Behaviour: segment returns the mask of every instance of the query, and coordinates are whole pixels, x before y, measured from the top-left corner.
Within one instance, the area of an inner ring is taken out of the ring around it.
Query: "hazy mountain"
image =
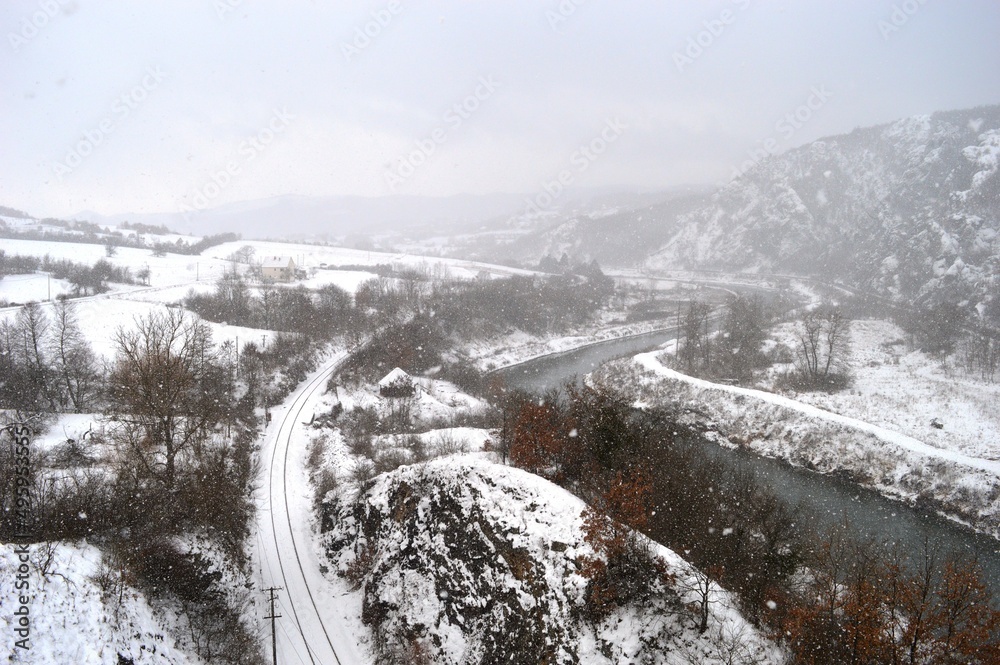
[[[603,266],[623,267],[632,266],[648,257],[651,250],[661,246],[676,233],[677,218],[708,202],[712,189],[706,186],[689,185],[655,192],[639,193],[622,193],[576,199],[559,210],[526,211],[491,225],[485,233],[462,238],[463,254],[482,260],[501,261],[511,259],[523,262],[536,262],[544,255],[559,257],[565,254],[576,261],[596,260]]]
[[[367,197],[353,196],[334,196],[316,197],[291,195],[227,204],[202,210],[167,213],[128,213],[105,215],[88,211],[80,213],[75,217],[103,225],[117,225],[124,221],[166,226],[177,231],[202,235],[224,232],[237,232],[248,238],[270,238],[293,239],[307,237],[333,239],[353,235],[389,235],[400,237],[450,236],[494,230],[504,226],[504,220],[520,214],[528,207],[529,197],[523,194],[498,193],[483,195],[458,195],[446,197],[408,196]],[[609,188],[568,192],[553,205],[552,214],[565,215],[577,210],[609,205],[626,200],[633,203],[662,198],[656,195],[632,194]]]
[[[165,225],[175,230],[203,235],[222,232],[238,232],[249,238],[337,237],[353,234],[370,234],[404,230],[427,230],[450,231],[492,217],[511,213],[523,204],[523,196],[514,194],[494,194],[490,195],[460,195],[447,197],[393,196],[376,198],[355,196],[315,197],[292,195],[228,204],[203,210],[169,213],[102,215],[90,212],[80,213],[79,217],[101,224],[115,224],[126,221]]]
[[[813,275],[918,301],[940,299],[981,301],[996,285],[1000,269],[1000,179],[996,172],[1000,147],[1000,105],[914,117],[821,140],[765,160],[714,194],[707,204],[681,216],[674,234],[648,262],[655,267],[774,271]]]

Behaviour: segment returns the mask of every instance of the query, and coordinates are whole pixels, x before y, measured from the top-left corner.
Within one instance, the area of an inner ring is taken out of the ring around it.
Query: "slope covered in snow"
[[[362,619],[373,632],[373,644],[392,662],[489,663],[618,663],[622,662],[721,663],[738,651],[742,662],[781,663],[781,653],[754,630],[733,609],[733,598],[716,586],[712,593],[710,629],[699,635],[690,606],[694,601],[695,572],[671,550],[650,544],[651,552],[662,560],[672,580],[652,583],[644,602],[631,604],[598,621],[588,617],[584,602],[588,581],[581,573],[581,561],[595,553],[582,534],[584,502],[536,475],[493,463],[481,456],[462,456],[402,467],[368,482],[355,497],[342,496],[327,505],[325,545],[333,570],[356,584],[363,608]]]
[[[3,649],[8,654],[7,661],[40,665],[132,662],[138,665],[157,663],[176,665],[204,662],[180,649],[175,642],[174,632],[182,628],[167,621],[162,608],[154,611],[143,594],[116,580],[115,572],[102,567],[102,554],[95,546],[84,543],[29,544],[26,563],[14,544],[4,544],[0,550],[0,597],[3,601],[0,611],[0,632],[4,637]],[[14,614],[24,606],[30,622],[25,648],[18,647],[16,641],[25,637],[15,633],[21,619]],[[27,590],[16,590],[20,566],[26,567]],[[15,600],[25,592],[30,601],[20,606]]]
[[[1000,128],[1000,105],[903,119],[888,125],[855,130],[849,134],[827,138],[761,161],[716,193],[709,204],[679,218],[674,234],[647,263],[656,268],[698,268],[801,273],[911,300],[970,300],[973,305],[987,296],[1000,254],[1000,176],[996,175]]]

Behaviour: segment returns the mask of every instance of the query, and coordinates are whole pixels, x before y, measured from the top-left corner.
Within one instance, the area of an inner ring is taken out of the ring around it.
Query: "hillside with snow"
[[[588,617],[586,602],[587,579],[581,574],[582,561],[595,553],[582,534],[584,502],[540,477],[475,456],[462,456],[405,466],[367,482],[354,497],[346,494],[328,503],[324,541],[332,571],[353,583],[363,608],[362,619],[372,632],[372,645],[393,662],[474,663],[615,663],[628,662],[713,664],[734,662],[781,663],[782,653],[739,616],[731,595],[714,585],[710,593],[710,628],[700,635],[695,620],[697,573],[671,550],[649,543],[650,553],[664,564],[666,576],[648,587],[645,600],[595,620]]]
[[[29,608],[31,625],[26,649],[18,649],[11,643],[3,645],[8,648],[10,662],[50,665],[58,663],[118,663],[187,665],[204,662],[177,644],[173,632],[184,630],[165,608],[154,609],[145,596],[134,588],[122,584],[102,562],[102,554],[97,547],[83,543],[52,543],[46,546],[33,546],[28,565],[31,584],[35,586]],[[0,550],[0,593],[5,600],[4,611],[0,612],[0,632],[13,641],[18,618],[13,615],[13,599],[18,598],[14,586],[20,561],[14,544],[4,544]]]
[[[713,195],[709,204],[678,218],[671,238],[648,261],[649,267],[741,270],[760,272],[788,272],[815,276],[923,304],[941,301],[980,303],[995,289],[1000,251],[1000,175],[996,174],[1000,149],[1000,105],[907,118],[891,124],[855,130],[849,134],[829,137],[761,161]]]

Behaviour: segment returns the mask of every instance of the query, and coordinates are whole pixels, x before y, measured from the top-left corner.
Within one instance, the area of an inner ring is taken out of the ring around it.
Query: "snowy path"
[[[320,572],[321,563],[312,526],[310,488],[304,467],[305,445],[307,438],[301,430],[312,414],[308,407],[312,400],[322,394],[328,378],[346,358],[346,353],[339,353],[305,381],[282,406],[272,410],[273,420],[262,447],[261,457],[266,467],[264,481],[260,490],[260,511],[258,523],[258,557],[262,573],[262,588],[279,587],[277,613],[282,616],[278,621],[278,663],[322,665],[350,665],[369,661],[361,655],[357,637],[349,627],[356,626],[360,608],[350,607],[339,601],[342,595]]]
[[[853,418],[844,416],[785,397],[762,391],[714,383],[682,374],[664,366],[657,358],[658,351],[636,355],[634,360],[645,368],[659,375],[675,380],[685,382],[703,389],[717,390],[745,396],[797,411],[807,416],[824,420],[872,434],[882,441],[930,457],[935,457],[1000,476],[1000,462],[969,456],[955,451],[934,447],[912,437]]]

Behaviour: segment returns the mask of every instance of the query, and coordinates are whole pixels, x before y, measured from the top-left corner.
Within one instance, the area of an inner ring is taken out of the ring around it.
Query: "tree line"
[[[679,370],[691,375],[744,384],[752,383],[755,371],[767,368],[778,358],[764,354],[762,347],[781,310],[787,308],[785,303],[769,304],[759,295],[738,294],[730,298],[720,313],[700,300],[689,301],[685,309],[678,311],[678,335],[676,362]],[[783,382],[799,390],[840,390],[850,385],[850,373],[845,363],[848,353],[850,320],[843,308],[831,303],[822,303],[802,312],[795,322],[794,341],[788,361],[795,361],[796,369],[784,377]]]
[[[67,231],[39,230],[34,229],[14,230],[0,223],[0,238],[24,239],[40,241],[108,245],[141,249],[152,249],[155,254],[163,255],[167,253],[190,255],[199,255],[209,248],[228,242],[238,241],[241,237],[238,233],[228,232],[206,236],[195,242],[189,242],[180,237],[172,243],[164,242],[147,243],[141,235],[143,228],[152,233],[160,232],[162,227],[149,226],[137,224],[130,227],[123,224],[123,228],[137,230],[137,236],[127,236],[118,231],[108,231],[95,224],[87,222],[68,222],[52,219],[44,219],[39,223],[63,228]]]
[[[54,259],[47,255],[41,258],[33,256],[9,255],[0,249],[0,280],[6,275],[29,274],[39,271],[49,273],[54,279],[65,279],[71,283],[75,297],[103,293],[109,290],[109,283],[134,284],[139,280],[148,280],[148,273],[133,275],[129,268],[116,266],[101,258],[93,265],[79,263],[66,259]]]
[[[614,289],[613,281],[602,274],[538,277],[514,277],[499,279],[432,281],[417,272],[397,273],[395,279],[380,275],[361,284],[353,296],[333,284],[312,291],[301,286],[255,285],[234,267],[219,279],[212,293],[191,293],[185,298],[185,306],[206,320],[288,332],[315,340],[344,336],[355,351],[345,370],[348,374],[373,379],[397,366],[417,374],[442,364],[442,358],[460,342],[507,334],[516,330],[538,334],[561,330],[572,324],[586,322],[606,303]],[[363,348],[359,345],[362,338],[368,338]]]
[[[979,376],[982,380],[993,382],[1000,367],[1000,299],[994,298],[981,310],[972,310],[952,302],[941,302],[929,306],[896,312],[895,321],[907,333],[909,346],[937,357],[945,357],[957,352],[957,360],[967,373]]]

